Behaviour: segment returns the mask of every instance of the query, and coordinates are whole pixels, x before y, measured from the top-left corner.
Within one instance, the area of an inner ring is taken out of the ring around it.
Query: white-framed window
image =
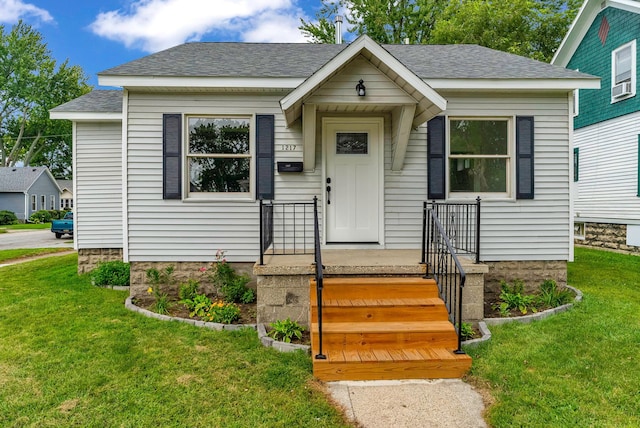
[[[55,195],[50,195],[50,210],[55,210]]]
[[[41,210],[46,210],[46,195],[41,195],[40,200],[40,204]]]
[[[37,211],[37,195],[31,195],[31,211]]]
[[[611,94],[611,101],[612,103],[626,99],[635,96],[636,90],[636,41],[634,40],[619,47],[612,52]]]
[[[512,118],[451,117],[448,121],[448,192],[450,197],[474,197],[484,194],[489,194],[493,197],[510,197],[512,193],[513,170],[514,135]]]
[[[187,187],[186,192],[188,198],[209,198],[213,196],[218,199],[248,199],[254,197],[254,138],[252,134],[253,124],[253,118],[248,116],[193,116],[187,116],[186,137],[186,155],[185,166]]]

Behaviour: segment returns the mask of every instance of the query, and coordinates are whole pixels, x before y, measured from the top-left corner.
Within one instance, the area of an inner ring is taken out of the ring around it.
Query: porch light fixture
[[[366,95],[366,89],[362,79],[361,78],[356,86],[356,92],[358,96],[362,96],[361,97]]]

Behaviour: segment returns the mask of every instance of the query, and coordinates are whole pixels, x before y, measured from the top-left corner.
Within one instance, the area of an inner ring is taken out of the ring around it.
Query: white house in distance
[[[615,1],[601,1],[587,0],[583,5],[553,59],[551,63],[602,77],[601,89],[577,90],[574,113],[574,219],[576,243],[596,247],[640,253],[640,99],[637,94],[638,56],[638,43],[640,19],[640,2],[627,0]]]
[[[108,258],[120,258],[131,263],[132,296],[145,294],[144,271],[152,266],[174,265],[179,274],[190,275],[224,249],[230,262],[255,264],[261,254],[260,200],[284,203],[312,202],[317,196],[322,248],[344,264],[350,263],[346,251],[363,251],[365,255],[407,253],[418,275],[422,237],[423,201],[474,202],[478,196],[482,199],[480,258],[488,290],[502,279],[520,278],[536,284],[549,277],[566,284],[566,263],[573,258],[573,217],[570,198],[572,173],[572,91],[599,88],[598,77],[473,45],[380,45],[365,35],[348,44],[187,43],[98,73],[100,85],[120,87],[122,91],[95,91],[52,110],[51,118],[73,120],[76,242],[81,272]],[[258,274],[258,323],[291,317],[309,325],[311,258],[299,269],[300,281],[291,273],[260,283],[269,267],[255,269]],[[482,318],[483,292],[465,292]],[[285,224],[288,233],[293,233],[293,224]]]

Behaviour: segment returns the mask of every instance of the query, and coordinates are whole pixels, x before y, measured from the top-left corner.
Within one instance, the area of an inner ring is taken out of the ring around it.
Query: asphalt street
[[[56,239],[54,234],[48,229],[43,229],[41,230],[12,230],[7,233],[0,234],[0,250],[8,249],[27,248],[45,248],[62,247],[73,248],[73,238],[65,234],[62,239]]]

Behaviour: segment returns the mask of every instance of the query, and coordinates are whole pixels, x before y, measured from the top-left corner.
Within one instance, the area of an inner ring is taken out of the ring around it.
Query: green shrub
[[[97,267],[93,270],[91,274],[93,281],[96,286],[129,286],[130,276],[130,265],[121,261],[111,261],[107,262],[99,263]]]
[[[2,210],[1,212],[0,210],[0,225],[7,225],[16,224],[18,221],[17,217],[14,212],[6,210]]]
[[[544,307],[557,307],[571,302],[573,298],[573,294],[570,290],[565,288],[559,289],[555,281],[553,280],[544,280],[540,287],[540,292],[537,298],[537,302]]]
[[[179,303],[184,305],[189,311],[193,311],[195,305],[194,300],[198,294],[198,291],[200,284],[198,281],[192,279],[188,279],[188,282],[181,284],[178,291]]]
[[[245,285],[250,281],[249,275],[238,275],[231,266],[224,258],[224,252],[218,251],[216,258],[216,262],[213,263],[213,272],[211,275],[211,279],[218,292],[222,294],[224,301],[230,303],[251,303],[255,301],[255,292]]]
[[[51,221],[51,216],[48,210],[38,210],[30,216],[29,221],[33,223],[47,223]]]
[[[196,316],[202,318],[204,318],[213,304],[212,300],[204,294],[196,294],[193,298],[188,304],[185,304],[190,311],[190,317]]]
[[[224,302],[220,301],[217,301],[212,303],[207,312],[204,318],[209,322],[213,322],[226,324],[230,324],[234,322],[239,319],[241,312],[239,307],[233,303]]]
[[[517,310],[524,315],[530,310],[537,313],[537,309],[535,306],[537,296],[524,294],[524,281],[515,278],[512,285],[503,280],[500,283],[501,287],[501,291],[499,298],[501,302],[493,307],[500,312],[500,316],[509,316],[512,310]]]
[[[472,339],[475,333],[471,323],[465,322],[464,321],[461,325],[461,329],[460,334],[462,340],[465,340]]]
[[[304,327],[300,326],[298,323],[287,318],[286,320],[279,320],[275,322],[269,324],[271,328],[268,334],[268,336],[276,340],[285,342],[290,343],[294,337],[298,339],[302,339],[302,332],[304,331]]]

